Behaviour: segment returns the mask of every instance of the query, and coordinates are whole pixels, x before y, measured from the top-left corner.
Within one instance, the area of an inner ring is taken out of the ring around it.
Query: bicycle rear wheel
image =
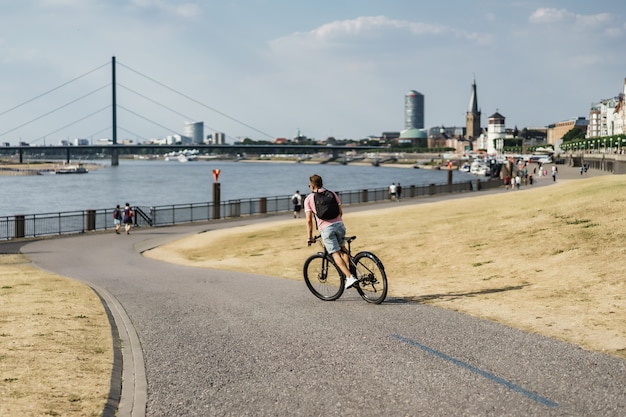
[[[356,265],[356,276],[359,283],[355,287],[363,299],[369,303],[378,304],[382,303],[386,297],[388,289],[387,279],[382,262],[371,252],[360,252],[353,258]]]
[[[332,259],[321,253],[317,253],[309,257],[304,263],[303,272],[305,282],[310,291],[317,297],[325,301],[330,301],[338,299],[342,294],[344,290],[344,277],[340,270]]]

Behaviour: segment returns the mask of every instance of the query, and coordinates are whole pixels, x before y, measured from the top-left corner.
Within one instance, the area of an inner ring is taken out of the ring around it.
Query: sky
[[[204,122],[206,134],[224,132],[229,143],[245,138],[264,140],[301,135],[316,139],[358,139],[404,129],[404,96],[412,89],[425,95],[425,127],[464,126],[473,82],[477,84],[478,104],[482,111],[482,126],[496,110],[506,118],[506,127],[541,127],[577,117],[588,117],[591,104],[623,92],[626,75],[626,2],[622,0],[518,0],[458,0],[436,1],[389,0],[105,0],[0,0],[0,142],[56,145],[61,140],[112,138],[112,69],[116,75],[118,140],[142,141],[182,133],[185,122]]]

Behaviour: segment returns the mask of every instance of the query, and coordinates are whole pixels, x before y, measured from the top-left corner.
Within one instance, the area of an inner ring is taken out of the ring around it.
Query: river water
[[[130,160],[120,160],[119,166],[113,167],[107,162],[97,161],[103,167],[85,174],[24,176],[0,176],[2,195],[0,202],[0,216],[12,216],[16,214],[35,214],[92,209],[103,209],[128,202],[132,205],[145,206],[156,206],[189,203],[212,202],[213,169],[220,169],[219,181],[222,201],[262,197],[290,196],[297,190],[308,193],[308,177],[313,174],[321,175],[327,188],[338,191],[347,191],[386,187],[393,182],[401,183],[404,188],[413,185],[442,184],[447,182],[447,171],[402,168],[390,166],[313,164],[257,162],[201,161],[182,163],[175,161],[152,160],[148,161]],[[467,181],[477,178],[469,173],[454,171],[453,182]]]

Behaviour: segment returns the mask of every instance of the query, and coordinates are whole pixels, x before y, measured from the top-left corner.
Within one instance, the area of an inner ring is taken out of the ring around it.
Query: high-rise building
[[[204,126],[203,122],[186,122],[184,128],[184,136],[189,137],[192,144],[202,144],[204,140]]]
[[[424,129],[424,95],[414,90],[410,90],[405,96],[405,130],[414,129]]]
[[[225,133],[219,132],[213,132],[208,138],[208,143],[214,145],[223,145],[226,143],[225,140]]]

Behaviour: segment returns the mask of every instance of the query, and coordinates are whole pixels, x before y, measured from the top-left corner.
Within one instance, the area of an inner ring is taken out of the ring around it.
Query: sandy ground
[[[523,187],[522,191],[502,190],[443,201],[400,204],[387,203],[385,208],[361,211],[347,207],[344,219],[349,231],[359,235],[354,248],[371,250],[384,261],[390,285],[389,296],[441,306],[576,344],[584,348],[626,358],[626,291],[620,267],[614,260],[623,257],[625,253],[621,246],[608,243],[626,237],[626,215],[622,213],[626,197],[618,197],[626,185],[626,176],[603,176],[600,171],[581,176],[578,169],[560,166],[556,184],[551,177],[539,179],[539,186]],[[146,256],[184,265],[258,273],[301,281],[303,261],[316,249],[306,248],[304,219],[289,220],[214,231],[182,239],[148,252]]]

